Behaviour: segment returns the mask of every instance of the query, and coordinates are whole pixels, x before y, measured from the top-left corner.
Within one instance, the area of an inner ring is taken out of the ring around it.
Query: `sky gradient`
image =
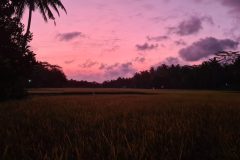
[[[240,0],[136,0],[90,0],[86,1],[80,0],[61,0],[66,8],[68,13],[61,12],[61,17],[56,19],[56,27],[52,21],[45,23],[38,11],[34,12],[31,29],[34,37],[31,46],[36,55],[38,60],[44,61],[61,66],[69,79],[84,80],[101,82],[119,77],[130,77],[135,73],[163,63],[170,64],[196,64],[211,57],[213,53],[222,50],[237,50],[240,37],[240,30],[238,29],[240,8]],[[25,15],[23,21],[25,24],[27,20],[27,15]]]

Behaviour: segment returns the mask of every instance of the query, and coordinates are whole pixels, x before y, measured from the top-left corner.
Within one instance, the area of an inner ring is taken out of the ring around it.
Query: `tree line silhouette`
[[[185,65],[186,66],[174,65],[168,66],[164,64],[155,68],[152,67],[150,70],[137,73],[131,78],[119,78],[116,80],[107,81],[103,82],[102,87],[112,87],[117,88],[121,87],[132,88],[150,88],[161,89],[162,88],[171,89],[221,89],[240,90],[240,55],[236,52],[230,52],[223,51],[218,53],[215,57],[198,65],[191,65],[193,66]]]
[[[124,78],[120,77],[115,80],[105,81],[102,83],[82,81],[72,80],[68,80],[63,72],[59,66],[51,65],[47,63],[40,63],[34,68],[33,73],[31,78],[32,80],[30,87],[68,87],[91,88],[127,88],[170,89],[194,89],[235,90],[240,90],[240,54],[237,52],[223,51],[218,53],[215,57],[198,65],[186,65],[182,66],[178,65],[172,65],[168,66],[164,64],[154,68],[153,67],[148,70],[137,73],[131,78]]]

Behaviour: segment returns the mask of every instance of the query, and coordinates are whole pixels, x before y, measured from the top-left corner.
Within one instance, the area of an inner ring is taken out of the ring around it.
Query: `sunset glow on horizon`
[[[56,18],[56,27],[52,21],[45,23],[38,11],[34,11],[31,29],[33,36],[33,40],[31,46],[38,60],[47,62],[61,66],[69,79],[93,81],[101,82],[105,80],[115,79],[119,77],[131,77],[135,73],[144,70],[148,70],[150,67],[162,64],[194,64],[207,59],[213,54],[221,50],[238,50],[238,44],[240,36],[240,31],[238,27],[240,8],[240,0],[180,0],[176,1],[172,0],[91,0],[85,1],[79,0],[61,0],[67,10],[67,15],[62,11],[60,18]],[[28,16],[26,11],[23,21],[26,24]]]

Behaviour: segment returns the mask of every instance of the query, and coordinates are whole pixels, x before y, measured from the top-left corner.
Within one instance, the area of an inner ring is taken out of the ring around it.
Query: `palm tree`
[[[58,8],[62,9],[66,13],[67,13],[65,8],[61,1],[62,0],[13,0],[13,4],[15,7],[15,11],[16,15],[20,18],[22,18],[25,8],[28,7],[29,11],[28,22],[27,29],[25,35],[25,37],[28,37],[30,33],[30,29],[32,18],[32,12],[33,12],[37,9],[39,9],[40,12],[43,17],[44,21],[48,22],[48,19],[55,20],[55,18],[51,9],[55,10],[55,13],[56,11],[59,17],[60,15]],[[26,41],[25,44],[26,46]]]

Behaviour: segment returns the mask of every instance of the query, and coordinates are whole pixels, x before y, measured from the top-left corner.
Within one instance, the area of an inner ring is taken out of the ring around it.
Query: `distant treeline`
[[[238,52],[220,52],[214,58],[204,62],[202,64],[190,66],[186,65],[185,66],[175,65],[168,66],[164,64],[155,68],[152,67],[150,70],[144,71],[137,73],[131,78],[123,78],[119,77],[117,80],[106,81],[102,83],[82,81],[71,80],[67,80],[65,75],[59,66],[51,65],[47,63],[38,63],[33,72],[30,83],[30,87],[70,87],[93,88],[152,88],[159,89],[163,88],[168,89],[223,89],[240,90],[240,57]]]
[[[219,56],[204,62],[199,65],[187,66],[174,65],[168,66],[164,64],[155,68],[152,68],[148,71],[144,71],[136,74],[131,78],[118,78],[117,80],[107,81],[102,84],[103,87],[112,87],[143,88],[154,88],[158,89],[162,88],[171,89],[227,89],[240,90],[240,57],[237,53],[231,52],[222,52]]]
[[[67,87],[71,87],[88,88],[99,87],[100,84],[99,84],[95,82],[80,81],[72,80],[67,80],[66,76],[62,70],[62,68],[61,67],[56,65],[52,65],[47,62],[37,62],[34,66],[32,70],[31,76],[29,78],[28,83],[28,87],[31,88],[56,88]]]

